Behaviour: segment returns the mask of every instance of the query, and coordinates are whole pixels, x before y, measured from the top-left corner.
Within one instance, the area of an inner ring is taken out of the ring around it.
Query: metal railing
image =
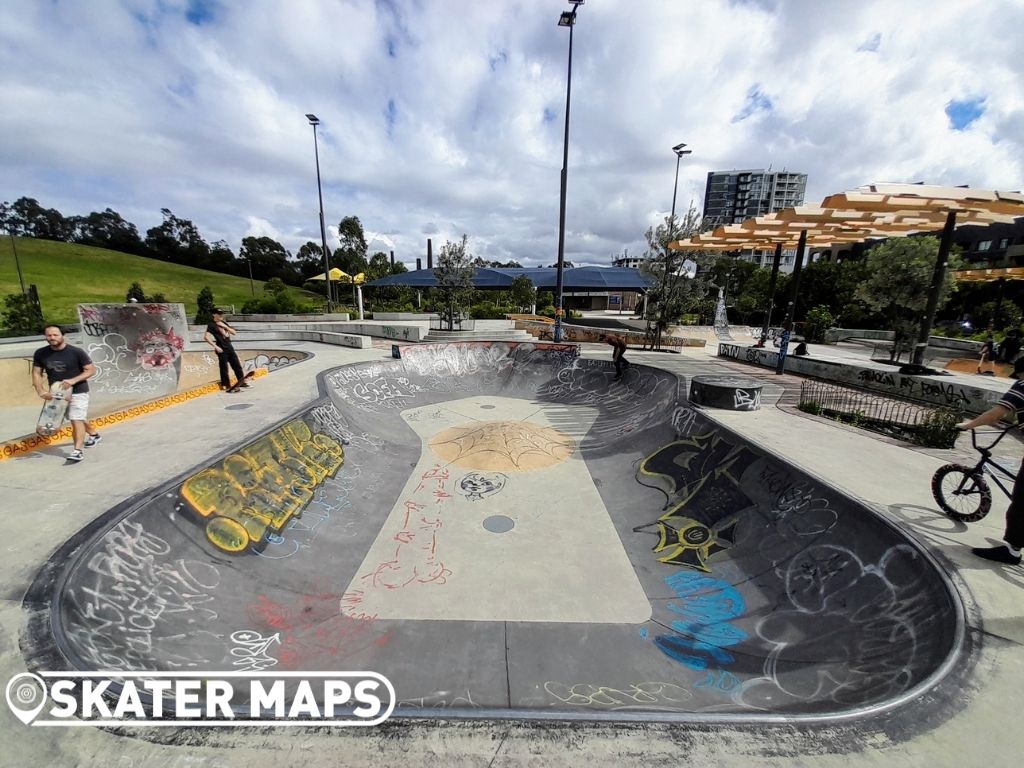
[[[958,409],[905,399],[892,398],[868,391],[809,379],[801,384],[799,409],[805,412],[828,417],[855,426],[921,445],[946,448],[952,447],[957,433],[955,426],[965,415]]]

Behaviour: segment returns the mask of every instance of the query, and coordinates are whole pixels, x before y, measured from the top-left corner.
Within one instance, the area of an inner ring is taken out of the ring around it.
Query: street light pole
[[[317,178],[319,202],[319,214],[326,284],[327,289],[326,298],[326,306],[329,314],[332,310],[333,301],[328,252],[327,247],[320,172],[318,154],[317,127],[320,123],[319,119],[313,114],[305,114],[313,129]]]
[[[569,44],[565,120],[563,151],[563,164],[561,172],[560,189],[559,230],[556,281],[556,311],[554,333],[553,337],[555,342],[562,342],[563,295],[565,223],[570,116],[573,31],[579,5],[583,4],[584,0],[568,0],[573,6],[572,11],[563,11],[557,25],[569,27]]]
[[[247,259],[248,269],[252,296],[255,297],[255,293],[253,277],[251,261],[251,257],[246,256]]]
[[[671,255],[669,244],[673,241],[675,234],[675,214],[677,197],[678,179],[680,163],[682,156],[691,154],[692,150],[683,149],[688,145],[680,143],[671,148],[677,157],[673,195],[669,226],[669,232],[665,247],[665,265],[662,290],[661,313],[655,335],[655,348],[660,349],[660,343],[662,327],[665,323],[665,317],[668,294],[668,285],[670,269]]]

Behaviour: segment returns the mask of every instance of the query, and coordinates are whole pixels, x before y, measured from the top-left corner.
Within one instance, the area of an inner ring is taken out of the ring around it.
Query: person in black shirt
[[[207,327],[203,339],[214,349],[218,361],[221,387],[230,393],[238,392],[240,388],[249,386],[245,381],[242,366],[230,338],[237,333],[223,318],[222,310],[215,308],[212,312],[212,320]],[[235,385],[231,387],[228,372],[229,363],[237,379]]]
[[[71,389],[71,396],[68,408],[68,417],[72,424],[74,446],[67,458],[71,461],[80,461],[84,458],[83,447],[95,445],[102,439],[90,426],[87,421],[89,398],[88,379],[95,375],[96,369],[85,350],[66,344],[61,327],[49,324],[43,331],[48,345],[35,351],[33,358],[32,375],[33,385],[39,397],[45,400],[54,399],[48,387],[57,382],[62,382],[65,390]]]

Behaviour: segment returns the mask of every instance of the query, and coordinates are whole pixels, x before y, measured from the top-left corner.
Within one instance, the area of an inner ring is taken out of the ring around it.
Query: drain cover
[[[483,527],[490,532],[499,533],[503,533],[512,529],[516,523],[510,518],[503,515],[496,515],[486,518],[483,522]]]

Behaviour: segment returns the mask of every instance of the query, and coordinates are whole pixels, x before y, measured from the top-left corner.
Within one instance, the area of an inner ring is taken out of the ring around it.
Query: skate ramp
[[[562,345],[483,343],[403,347],[403,359],[348,366],[321,373],[322,399],[153,493],[126,503],[58,551],[31,591],[33,647],[55,649],[49,660],[82,669],[239,670],[375,670],[395,684],[401,715],[603,718],[827,718],[867,712],[906,701],[935,683],[956,657],[964,627],[959,599],[931,558],[878,515],[712,422],[686,403],[684,382],[664,371],[634,365],[617,384],[610,363],[579,359]]]

